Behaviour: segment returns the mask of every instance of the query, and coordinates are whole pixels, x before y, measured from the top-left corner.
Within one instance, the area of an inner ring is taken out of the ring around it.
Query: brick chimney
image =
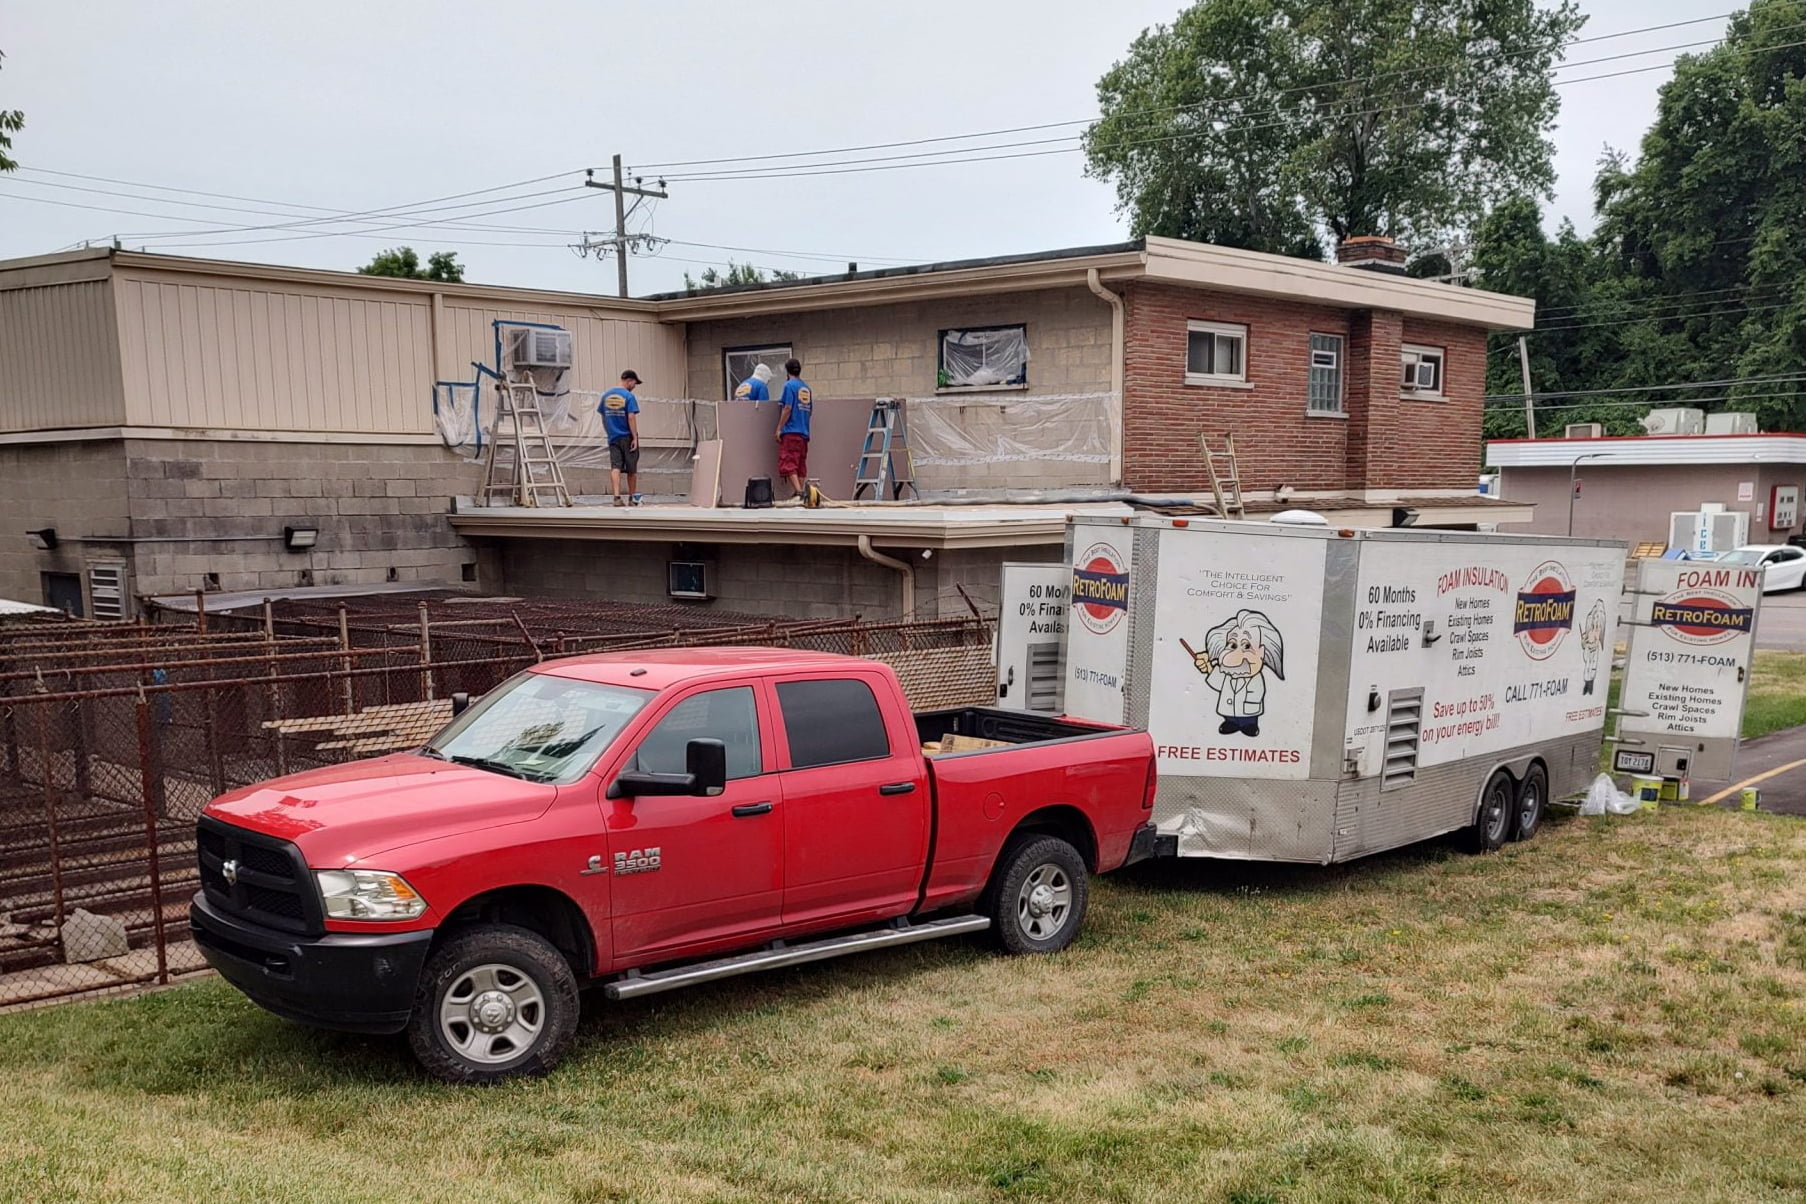
[[[1346,266],[1400,275],[1405,275],[1406,250],[1388,236],[1355,236],[1343,240],[1336,249],[1337,263]]]

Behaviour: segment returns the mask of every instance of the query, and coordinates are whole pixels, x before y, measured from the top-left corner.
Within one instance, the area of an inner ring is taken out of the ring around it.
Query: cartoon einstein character
[[[1596,600],[1583,625],[1580,634],[1584,672],[1583,695],[1591,695],[1594,691],[1596,678],[1602,653],[1607,614],[1604,600]]]
[[[1259,720],[1265,709],[1266,674],[1283,681],[1283,641],[1279,631],[1264,613],[1245,609],[1206,633],[1203,652],[1197,652],[1182,640],[1181,645],[1218,696],[1217,713],[1223,717],[1218,733],[1227,735],[1238,731],[1251,738],[1259,735]]]

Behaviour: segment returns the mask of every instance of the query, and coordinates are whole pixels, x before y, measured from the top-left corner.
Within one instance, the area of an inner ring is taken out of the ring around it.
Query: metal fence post
[[[148,699],[141,688],[136,705],[136,721],[141,765],[145,771],[141,774],[145,833],[153,923],[152,930],[157,959],[157,980],[160,985],[168,982],[168,963],[161,883],[159,839],[157,819],[163,805],[160,765],[155,779],[157,786],[153,789],[150,769],[154,761],[154,728]]]
[[[352,663],[348,611],[346,604],[341,602],[338,607],[340,645],[343,652],[342,663],[344,687],[344,707],[346,715],[355,714],[354,687],[352,675]]]

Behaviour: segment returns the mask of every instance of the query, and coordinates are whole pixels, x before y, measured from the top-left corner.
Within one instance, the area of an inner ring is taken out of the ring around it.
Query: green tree
[[[1438,242],[1476,222],[1490,206],[1511,195],[1547,195],[1553,182],[1551,128],[1558,106],[1549,71],[1564,42],[1584,21],[1571,0],[1543,10],[1531,0],[1199,0],[1169,25],[1144,31],[1097,85],[1102,118],[1084,135],[1088,175],[1113,181],[1134,233],[1182,237],[1271,252],[1319,257],[1324,236],[1389,235],[1411,244]]]
[[[13,148],[11,136],[24,128],[24,114],[18,110],[0,110],[0,171],[14,171],[18,165],[17,161],[9,156],[8,152]],[[0,51],[0,61],[4,60],[4,53]]]
[[[464,271],[455,252],[437,252],[430,255],[423,270],[416,251],[412,247],[405,246],[379,252],[368,265],[357,269],[359,274],[429,280],[441,282],[462,282]]]
[[[687,271],[684,275],[684,288],[692,292],[733,286],[760,284],[770,281],[779,282],[795,281],[805,278],[803,273],[773,268],[770,272],[749,263],[743,264],[730,260],[725,272],[712,267],[703,270],[699,277],[693,278]]]
[[[1806,0],[1759,0],[1732,18],[1725,41],[1706,53],[1683,57],[1661,93],[1657,114],[1634,168],[1615,158],[1603,166],[1595,187],[1600,223],[1595,237],[1607,270],[1601,289],[1617,302],[1619,355],[1599,367],[1596,387],[1630,387],[1806,373],[1806,50],[1797,31],[1806,23]],[[1806,389],[1799,383],[1753,382],[1726,390],[1652,392],[1647,399],[1659,405],[1721,400],[1724,408],[1754,410],[1768,429],[1806,429]]]

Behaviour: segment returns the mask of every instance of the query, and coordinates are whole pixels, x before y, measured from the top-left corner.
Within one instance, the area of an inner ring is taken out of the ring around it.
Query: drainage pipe
[[[902,617],[905,622],[913,622],[915,618],[915,584],[912,566],[906,562],[875,551],[869,535],[862,534],[857,537],[857,546],[861,556],[872,562],[894,570],[900,574],[902,587]]]
[[[1119,483],[1123,481],[1124,372],[1125,364],[1125,311],[1123,298],[1115,292],[1103,286],[1097,268],[1087,268],[1086,281],[1090,290],[1112,308],[1112,402],[1113,418],[1110,438],[1112,482]]]

